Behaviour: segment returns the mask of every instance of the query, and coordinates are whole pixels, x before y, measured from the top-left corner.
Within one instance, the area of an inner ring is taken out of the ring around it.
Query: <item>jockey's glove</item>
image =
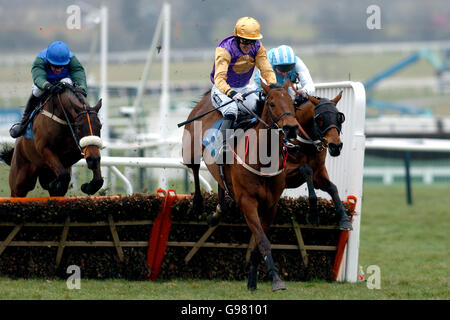
[[[295,97],[294,102],[294,107],[298,107],[304,103],[308,101],[308,97],[307,94],[298,93]]]
[[[64,89],[64,87],[60,85],[57,84],[53,85],[49,83],[47,83],[44,87],[44,89],[49,91],[51,95],[61,93]]]
[[[234,100],[235,102],[239,102],[243,103],[244,99],[244,98],[241,93],[234,91],[236,90],[231,90],[228,94],[228,96]]]

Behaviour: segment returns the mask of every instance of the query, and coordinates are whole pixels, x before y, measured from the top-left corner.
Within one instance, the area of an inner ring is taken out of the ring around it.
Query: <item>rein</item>
[[[73,138],[82,156],[85,157],[85,155],[79,143],[79,140],[75,132],[74,131],[67,114],[65,109],[61,101],[60,96],[58,93],[57,97],[67,122]]]

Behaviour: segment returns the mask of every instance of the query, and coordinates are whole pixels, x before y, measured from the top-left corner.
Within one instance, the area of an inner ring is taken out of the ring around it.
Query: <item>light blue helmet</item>
[[[70,50],[68,46],[64,42],[60,41],[55,41],[50,44],[47,49],[47,61],[54,65],[65,65],[69,64],[70,60]]]
[[[282,45],[275,48],[274,48],[269,51],[269,59],[272,65],[278,67],[279,67],[280,71],[286,72],[290,70],[295,66],[296,58],[296,57],[293,50],[290,46],[284,45]]]

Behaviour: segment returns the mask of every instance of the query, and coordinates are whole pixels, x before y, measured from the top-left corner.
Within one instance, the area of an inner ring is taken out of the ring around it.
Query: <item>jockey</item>
[[[313,95],[315,92],[315,86],[308,69],[302,60],[296,55],[291,47],[286,45],[281,45],[268,51],[267,55],[271,65],[276,74],[277,83],[283,86],[288,77],[293,84],[300,82],[301,88],[295,92],[293,88],[289,88],[289,93],[294,100],[294,104],[300,103],[302,99],[308,95]],[[260,72],[256,70],[254,78],[255,83],[260,87]]]
[[[68,83],[72,85],[75,84],[81,88],[82,93],[86,96],[87,87],[85,71],[83,67],[79,61],[64,42],[60,41],[56,41],[51,43],[48,47],[39,53],[33,63],[32,68],[32,76],[33,80],[32,93],[26,105],[24,113],[21,122],[13,125],[10,130],[11,137],[16,138],[22,135],[26,128],[27,121],[30,114],[38,104],[42,95],[46,91],[53,93],[59,93],[64,89],[58,85],[59,82]]]
[[[211,100],[214,107],[218,107],[230,101],[235,100],[219,110],[224,115],[224,120],[221,127],[221,131],[223,139],[223,146],[220,153],[226,150],[226,130],[231,129],[238,114],[238,103],[242,103],[248,108],[254,111],[256,110],[256,104],[259,97],[256,92],[248,95],[244,98],[243,95],[258,88],[253,84],[250,85],[250,80],[255,66],[261,71],[261,75],[269,85],[276,84],[276,79],[275,74],[267,58],[266,51],[260,40],[264,37],[260,32],[260,24],[254,18],[248,17],[243,17],[237,20],[234,30],[233,35],[227,37],[216,47],[214,67],[210,75],[210,78],[213,84],[211,92]]]

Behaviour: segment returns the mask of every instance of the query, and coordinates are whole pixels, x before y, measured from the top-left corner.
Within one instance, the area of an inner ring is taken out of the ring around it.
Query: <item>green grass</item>
[[[286,283],[288,290],[272,293],[269,282],[261,282],[256,292],[248,292],[244,281],[187,280],[179,279],[135,282],[122,280],[93,280],[81,279],[81,290],[68,290],[64,280],[46,279],[18,279],[0,278],[0,299],[147,299],[160,300],[185,299],[252,300],[281,299],[286,300],[307,299],[327,299],[331,300],[346,299],[352,300],[359,299],[449,299],[450,271],[449,239],[448,232],[450,228],[450,201],[448,197],[448,189],[444,186],[435,186],[413,185],[413,206],[407,206],[405,198],[404,185],[387,186],[370,184],[365,186],[362,207],[359,263],[366,269],[370,265],[378,265],[381,270],[381,289],[368,289],[365,283],[342,283],[321,281],[297,282],[290,281]]]

